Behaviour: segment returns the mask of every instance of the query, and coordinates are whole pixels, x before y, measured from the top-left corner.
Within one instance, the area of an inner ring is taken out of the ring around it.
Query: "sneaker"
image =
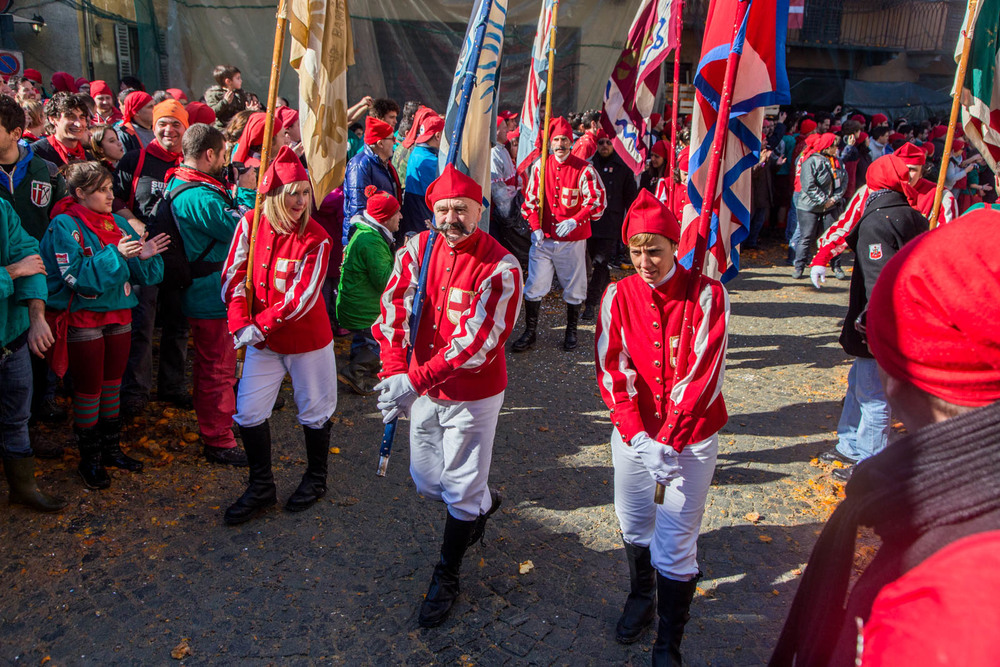
[[[248,463],[245,453],[241,447],[224,448],[209,446],[204,446],[204,454],[207,461],[214,463],[239,467],[246,467]]]
[[[835,277],[839,280],[847,280],[848,277],[844,270],[839,266],[834,268],[834,273]]]
[[[799,268],[795,268],[793,271],[792,276],[793,279],[802,279],[803,277],[803,269]]]
[[[853,474],[854,466],[852,466],[841,468],[835,468],[832,473],[832,477],[837,481],[844,483],[848,482]]]
[[[835,448],[822,452],[818,457],[819,460],[824,463],[832,463],[838,461],[847,465],[852,465],[856,463],[856,461],[842,454]]]

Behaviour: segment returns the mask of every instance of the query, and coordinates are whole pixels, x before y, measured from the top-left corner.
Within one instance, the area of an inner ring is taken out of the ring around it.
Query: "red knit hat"
[[[373,219],[380,223],[384,223],[394,216],[400,209],[400,205],[397,199],[393,196],[383,191],[379,191],[376,185],[369,185],[364,188],[364,193],[367,198],[366,207],[366,213]]]
[[[689,147],[685,147],[680,153],[678,157],[678,167],[680,171],[689,171],[689,158],[690,152]]]
[[[186,102],[188,99],[185,93],[181,89],[175,88],[169,88],[164,90],[175,100],[179,102]]]
[[[42,78],[41,74],[38,70],[31,68],[25,68],[23,71],[23,76],[28,79],[40,85],[42,84]]]
[[[573,138],[573,131],[571,126],[565,118],[561,117],[557,117],[550,120],[548,136],[550,141],[556,136],[565,136],[571,139]]]
[[[122,105],[122,113],[124,122],[130,122],[136,113],[152,102],[152,96],[143,91],[133,91],[127,95]]]
[[[660,140],[655,142],[651,148],[651,152],[659,156],[665,160],[667,160],[669,156],[669,145],[665,140]]]
[[[627,246],[631,237],[640,233],[652,233],[664,236],[675,243],[679,242],[681,230],[675,215],[664,203],[660,201],[646,189],[640,189],[637,197],[629,209],[622,230],[622,241]]]
[[[447,164],[441,175],[428,186],[425,196],[425,202],[432,212],[434,208],[434,203],[442,199],[451,198],[468,198],[478,203],[482,201],[482,188],[477,182],[467,175],[462,173],[451,164]]]
[[[957,138],[953,140],[952,149],[952,153],[957,154],[963,152],[967,144],[962,140]]]
[[[370,145],[387,138],[393,136],[394,132],[393,127],[387,123],[371,116],[367,116],[365,124],[364,143]]]
[[[921,148],[908,141],[893,152],[895,155],[902,159],[905,164],[919,166],[926,163],[927,153]],[[931,145],[933,150],[933,143]]]
[[[78,92],[85,85],[89,86],[90,82],[86,79],[82,77],[75,79],[75,84]]]
[[[100,95],[114,95],[106,82],[102,80],[95,80],[90,83],[90,95],[93,99]]]
[[[201,102],[196,101],[188,104],[186,108],[189,118],[190,124],[200,123],[210,125],[214,124],[216,120],[216,114],[209,106]]]
[[[889,133],[888,139],[888,143],[891,144],[897,141],[904,139],[905,135],[897,132]]]
[[[287,106],[276,107],[274,113],[275,119],[274,123],[278,126],[279,130],[283,130],[293,126],[299,121],[299,111]]]
[[[872,116],[872,120],[871,124],[873,128],[880,125],[887,124],[888,118],[885,114],[877,113]]]
[[[948,130],[947,126],[943,125],[937,125],[930,130],[929,139],[932,140],[942,137],[946,135]]]
[[[925,152],[927,158],[933,157],[936,151],[934,143],[930,141],[927,141],[922,144],[920,148]]]
[[[815,131],[817,127],[817,123],[809,118],[801,121],[799,128],[800,128],[800,134],[809,134]]]
[[[261,180],[260,190],[266,193],[288,184],[303,181],[309,181],[308,173],[294,152],[287,146],[282,146],[275,157],[270,163]]]
[[[874,287],[868,308],[867,335],[869,346],[878,363],[890,376],[910,383],[951,403],[968,406],[981,406],[1000,400],[1000,337],[989,323],[989,313],[995,313],[1000,299],[1000,255],[991,244],[981,240],[1000,236],[1000,212],[983,209],[968,213],[909,242],[887,262]]]
[[[263,112],[256,112],[251,115],[246,124],[239,139],[237,149],[233,155],[233,162],[243,163],[248,166],[259,166],[259,160],[254,165],[251,160],[253,149],[263,145],[266,120],[267,114]],[[273,136],[277,134],[279,130],[278,123],[273,123]]]
[[[863,131],[859,133],[858,142],[858,143],[862,143],[867,141],[869,137],[869,135],[865,132]]]
[[[77,93],[78,90],[75,79],[67,72],[60,71],[53,73],[51,81],[54,92],[62,92]]]
[[[865,117],[861,114],[855,114],[850,117],[850,121],[851,120],[861,123],[863,126],[866,122],[866,121]]]

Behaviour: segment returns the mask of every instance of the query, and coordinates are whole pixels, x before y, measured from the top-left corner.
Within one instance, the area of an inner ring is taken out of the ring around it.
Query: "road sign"
[[[23,54],[21,51],[7,50],[0,50],[0,74],[5,80],[11,76],[22,74],[23,70]]]

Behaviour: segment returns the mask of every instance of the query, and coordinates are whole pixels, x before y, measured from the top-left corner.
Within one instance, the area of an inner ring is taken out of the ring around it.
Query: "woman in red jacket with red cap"
[[[242,523],[276,502],[276,491],[271,468],[271,440],[268,418],[286,372],[292,379],[299,423],[303,426],[308,466],[300,484],[285,506],[288,511],[304,511],[325,494],[331,417],[337,405],[337,385],[332,331],[321,294],[332,244],[328,234],[309,216],[312,197],[308,174],[292,150],[283,145],[261,180],[266,195],[250,258],[250,228],[253,214],[249,211],[238,226],[223,272],[223,296],[228,308],[229,331],[234,335],[236,348],[247,346],[244,370],[238,391],[235,421],[239,426],[249,465],[249,482],[246,492],[225,512],[225,521],[231,525]],[[249,295],[246,284],[248,260],[253,266],[253,284]]]
[[[701,276],[693,317],[693,337],[684,379],[674,385],[674,370],[690,273],[674,261],[681,228],[671,210],[646,190],[640,190],[623,226],[622,239],[627,245],[637,272],[608,287],[603,298],[596,333],[596,361],[599,387],[614,424],[611,441],[615,478],[615,510],[620,522],[631,576],[631,589],[615,633],[620,643],[635,643],[658,611],[659,621],[652,665],[681,664],[679,647],[700,573],[697,561],[697,539],[718,450],[718,432],[729,418],[721,392],[726,351],[729,304],[727,292],[718,281]],[[656,483],[666,486],[663,505],[654,504]]]

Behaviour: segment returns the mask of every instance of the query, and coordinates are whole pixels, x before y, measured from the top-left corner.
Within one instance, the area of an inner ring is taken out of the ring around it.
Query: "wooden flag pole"
[[[253,279],[255,241],[261,214],[262,205],[265,194],[261,189],[261,181],[270,161],[270,153],[273,141],[275,105],[280,78],[285,33],[287,22],[287,0],[279,0],[272,61],[266,108],[266,117],[253,216],[250,232],[249,251],[247,262],[246,279],[247,308],[252,320],[254,300]],[[246,345],[237,350],[236,378],[241,378],[246,354]]]
[[[961,56],[958,67],[955,87],[947,134],[943,151],[933,206],[929,223],[930,229],[934,229],[938,223],[947,174],[962,95],[964,91],[964,82],[968,63],[971,44],[970,31],[978,0],[969,0],[967,10],[968,23],[963,28],[961,39],[963,43]]]
[[[741,53],[732,48],[749,9],[750,0],[739,0],[735,17],[730,51],[726,65],[724,80],[712,143],[711,154],[698,225],[692,264],[687,280],[685,305],[672,386],[676,386],[687,373],[687,360],[692,345],[694,308],[697,300],[705,259],[709,229],[715,206],[716,194],[727,135],[732,102],[732,96]],[[663,485],[657,484],[654,499],[657,504],[662,504],[665,490]],[[670,403],[667,408],[675,415],[679,411]]]
[[[669,191],[671,195],[671,202],[667,203],[672,205],[674,198],[674,190],[679,185],[683,187],[683,183],[678,184],[674,180],[674,173],[677,166],[677,144],[679,113],[679,94],[680,60],[681,42],[683,26],[683,0],[677,0],[677,7],[676,44],[674,56],[672,102],[671,127],[671,148],[669,164]]]
[[[539,225],[543,225],[545,202],[544,196],[545,170],[548,154],[549,126],[551,114],[551,105],[556,41],[557,19],[559,0],[555,0],[552,9],[552,19],[548,57],[548,64],[545,109],[542,133],[542,140],[539,170],[539,188],[538,192],[539,204]]]

